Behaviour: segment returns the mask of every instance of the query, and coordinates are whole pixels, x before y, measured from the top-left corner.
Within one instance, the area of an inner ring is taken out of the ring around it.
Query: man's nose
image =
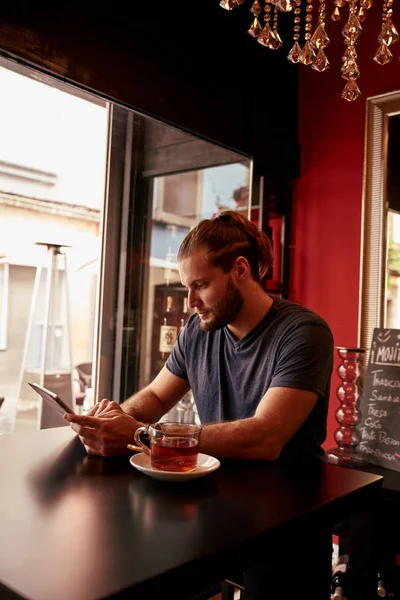
[[[188,296],[188,307],[192,309],[197,307],[202,303],[194,290],[193,291],[189,291]]]

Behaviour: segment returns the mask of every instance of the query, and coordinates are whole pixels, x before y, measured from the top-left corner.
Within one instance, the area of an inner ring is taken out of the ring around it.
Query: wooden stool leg
[[[225,581],[221,583],[221,589],[222,595],[221,600],[234,600],[234,595],[235,589],[233,585],[229,582]]]

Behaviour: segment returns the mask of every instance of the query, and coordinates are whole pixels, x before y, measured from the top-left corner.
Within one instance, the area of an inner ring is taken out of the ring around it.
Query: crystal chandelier
[[[312,22],[313,0],[305,0],[303,12],[304,16],[304,24],[303,31],[304,43],[302,47],[299,42],[301,29],[302,0],[253,0],[250,9],[252,20],[247,33],[255,38],[257,42],[271,50],[278,50],[283,44],[278,29],[278,19],[281,13],[293,12],[293,45],[288,54],[287,59],[293,63],[301,63],[309,66],[316,71],[323,72],[330,66],[325,51],[330,41],[325,31],[326,9],[325,0],[319,0],[317,23],[313,32]],[[362,30],[361,22],[366,18],[368,9],[372,6],[373,0],[334,0],[334,9],[330,19],[336,21],[342,18],[341,9],[348,3],[348,11],[347,20],[342,31],[345,47],[342,62],[341,73],[346,82],[340,97],[348,101],[356,100],[361,94],[357,83],[360,73],[357,63],[356,44]],[[383,65],[391,61],[393,57],[389,46],[398,41],[399,35],[392,21],[393,10],[392,6],[394,0],[383,0],[382,17],[382,27],[378,39],[378,48],[374,57],[376,63]],[[247,0],[220,0],[220,6],[229,11],[244,3]],[[263,19],[264,25],[260,24]]]

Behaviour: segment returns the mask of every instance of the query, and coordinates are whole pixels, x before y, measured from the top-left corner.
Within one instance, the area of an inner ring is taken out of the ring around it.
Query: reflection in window
[[[147,326],[144,330],[140,388],[146,385],[162,368],[170,352],[166,351],[165,332],[175,336],[170,345],[171,349],[181,327],[185,324],[191,313],[187,305],[187,290],[181,285],[177,262],[178,249],[185,236],[200,220],[213,217],[226,210],[239,210],[247,217],[248,210],[250,179],[250,165],[248,160],[243,163],[236,163],[201,169],[195,169],[186,172],[153,178],[152,223],[150,236],[149,285],[146,297],[149,308]]]
[[[396,213],[392,211],[388,211],[388,247],[386,297],[386,327],[391,328],[400,328],[400,214]]]
[[[386,193],[387,217],[387,252],[386,275],[386,311],[385,326],[391,328],[400,328],[400,177],[398,166],[400,155],[400,115],[392,115],[388,121],[388,140],[387,163]]]

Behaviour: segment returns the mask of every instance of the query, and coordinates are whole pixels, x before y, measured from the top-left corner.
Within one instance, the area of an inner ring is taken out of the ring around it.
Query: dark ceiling
[[[285,49],[271,51],[263,47],[246,33],[252,20],[250,0],[232,11],[224,11],[217,0],[163,0],[155,2],[134,0],[126,4],[121,1],[101,2],[89,7],[90,2],[39,2],[15,0],[2,5],[0,13],[0,49],[22,58],[140,111],[256,157],[265,164],[295,174],[298,164],[297,137],[297,67],[289,62],[286,57],[292,34],[293,15],[282,15],[280,29]]]

